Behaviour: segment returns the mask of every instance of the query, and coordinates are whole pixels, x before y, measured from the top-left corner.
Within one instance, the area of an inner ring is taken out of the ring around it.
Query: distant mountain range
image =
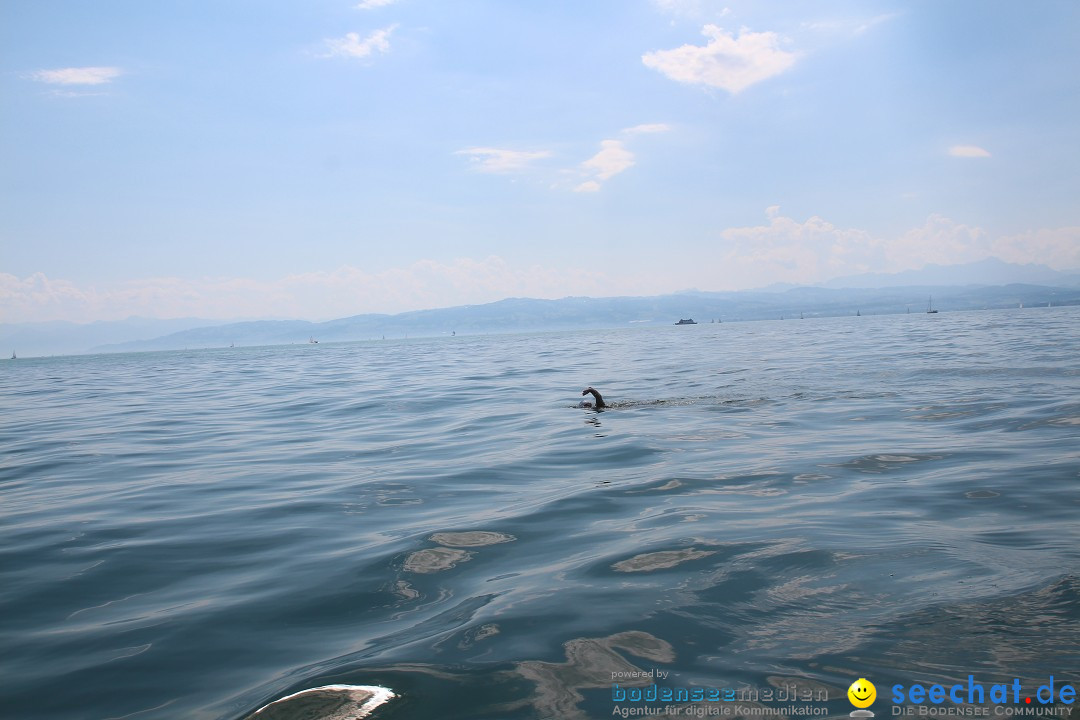
[[[1044,265],[1032,264],[1023,265],[1007,263],[995,258],[988,258],[984,260],[967,264],[946,266],[930,264],[918,270],[912,270],[891,274],[872,273],[838,278],[822,284],[825,288],[874,288],[933,285],[937,286],[1030,284],[1060,287],[1080,286],[1080,271],[1065,272],[1054,270]]]
[[[929,266],[922,271],[892,275],[866,275],[832,281],[845,287],[775,287],[756,291],[722,292],[689,291],[665,296],[600,298],[570,297],[554,300],[512,298],[486,304],[409,312],[394,315],[366,314],[319,323],[296,320],[270,320],[234,322],[185,319],[164,321],[134,318],[125,321],[79,325],[69,323],[0,325],[0,353],[10,348],[24,357],[89,352],[120,352],[301,343],[314,339],[322,343],[407,337],[619,327],[644,324],[665,325],[690,317],[701,323],[787,318],[924,312],[930,296],[940,312],[989,308],[1011,308],[1053,305],[1080,305],[1080,273],[1061,273],[1042,266],[1013,266],[993,260],[964,266],[941,267]],[[1000,275],[1010,268],[1017,274],[1057,281],[1051,284],[1025,283],[960,283],[965,279]],[[941,282],[915,282],[943,278],[943,274],[953,280]],[[858,283],[876,283],[873,287],[858,287]]]
[[[60,321],[36,323],[0,324],[0,352],[15,352],[26,357],[83,353],[101,345],[151,340],[161,336],[194,328],[202,328],[226,324],[230,322],[196,318],[164,319],[133,317],[121,321],[103,321],[84,324]]]

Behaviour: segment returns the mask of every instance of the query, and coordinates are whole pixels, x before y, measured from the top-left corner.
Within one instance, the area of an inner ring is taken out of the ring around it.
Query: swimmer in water
[[[581,406],[598,409],[604,408],[607,406],[599,392],[590,386],[582,391],[581,395],[592,394],[596,403],[591,403],[587,401],[583,402]]]

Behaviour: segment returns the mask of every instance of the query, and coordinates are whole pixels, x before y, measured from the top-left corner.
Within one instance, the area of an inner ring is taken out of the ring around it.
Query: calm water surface
[[[239,718],[288,693],[328,684],[385,685],[400,695],[375,713],[386,718],[488,718],[611,717],[611,672],[662,669],[670,686],[825,688],[832,714],[847,714],[846,687],[859,676],[874,679],[881,716],[892,683],[983,681],[1062,682],[1080,676],[1080,309],[1051,309],[781,321],[609,331],[37,359],[3,362],[0,486],[0,716],[14,718]],[[600,413],[575,407],[590,383],[614,406]]]

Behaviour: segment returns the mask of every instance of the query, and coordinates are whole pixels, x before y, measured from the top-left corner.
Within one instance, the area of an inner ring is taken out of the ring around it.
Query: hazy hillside
[[[994,259],[960,266],[929,266],[919,271],[838,279],[831,284],[846,287],[773,287],[755,291],[729,292],[692,291],[655,297],[569,297],[556,300],[512,298],[486,304],[408,312],[395,315],[365,314],[317,323],[302,320],[212,321],[192,318],[169,320],[139,318],[82,325],[62,322],[0,325],[0,355],[16,352],[23,357],[91,352],[116,352],[255,345],[366,340],[390,337],[512,332],[628,326],[639,324],[671,324],[684,317],[700,322],[753,320],[779,318],[923,312],[931,295],[940,312],[1053,304],[1080,304],[1080,275],[1060,272],[1039,265],[1010,265]],[[1058,279],[1062,283],[976,283],[975,279],[1022,276]],[[941,282],[913,282],[898,286],[901,280],[937,279]]]
[[[682,318],[692,318],[700,323],[825,316],[913,313],[924,313],[930,297],[940,312],[1024,306],[1080,304],[1080,289],[1016,284],[991,287],[954,287],[926,286],[874,289],[797,288],[783,292],[689,293],[652,297],[587,298],[572,297],[555,300],[512,298],[488,304],[412,312],[395,315],[361,315],[320,323],[297,321],[248,322],[193,329],[149,340],[96,348],[100,351],[157,350],[223,346],[304,343],[313,338],[321,342],[367,340],[392,337],[511,332],[629,326],[641,324],[672,324]]]
[[[230,322],[196,318],[160,319],[134,317],[118,321],[106,321],[83,324],[62,321],[34,323],[0,324],[0,353],[7,355],[14,351],[23,356],[39,356],[84,353],[96,346],[105,344],[148,340],[165,335],[193,328],[206,328]]]

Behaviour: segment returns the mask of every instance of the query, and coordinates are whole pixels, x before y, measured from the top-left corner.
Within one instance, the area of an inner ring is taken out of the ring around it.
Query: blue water
[[[450,338],[18,360],[0,366],[0,514],[0,716],[14,718],[240,718],[287,693],[333,683],[385,685],[399,695],[378,717],[439,718],[611,717],[611,672],[663,669],[673,686],[826,688],[835,715],[851,710],[843,692],[856,677],[872,678],[882,699],[894,683],[1013,679],[1035,685],[1080,675],[1080,309],[1055,308],[741,323],[572,333]],[[575,407],[586,384],[599,388],[613,407],[600,412]]]

